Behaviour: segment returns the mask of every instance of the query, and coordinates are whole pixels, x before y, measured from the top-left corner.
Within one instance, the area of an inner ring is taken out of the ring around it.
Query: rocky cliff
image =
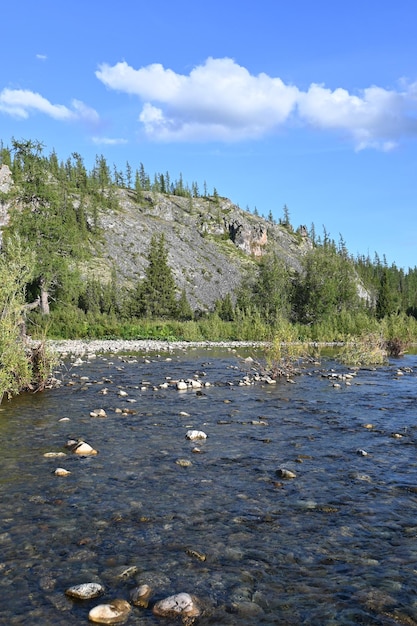
[[[95,253],[93,263],[89,265],[88,271],[99,271],[103,278],[108,277],[113,268],[124,282],[133,283],[144,275],[150,239],[155,234],[164,234],[169,252],[168,260],[174,274],[179,290],[185,289],[191,305],[194,309],[210,309],[216,300],[235,290],[267,251],[275,251],[279,258],[295,270],[299,270],[301,258],[313,245],[302,228],[296,233],[281,225],[277,225],[242,210],[226,198],[190,198],[154,193],[145,194],[140,204],[135,202],[133,193],[127,190],[118,190],[119,210],[100,212],[100,223],[104,236],[103,244]]]
[[[179,292],[185,289],[189,301],[193,309],[206,310],[212,308],[215,302],[229,293],[233,294],[243,281],[255,270],[260,258],[269,251],[273,251],[290,267],[298,272],[302,256],[313,247],[304,228],[300,228],[295,234],[291,229],[242,210],[226,198],[201,197],[193,198],[149,192],[145,192],[138,203],[134,191],[126,189],[116,189],[117,209],[102,208],[98,210],[98,224],[101,236],[91,238],[92,258],[80,268],[84,277],[92,276],[107,283],[114,272],[121,283],[132,286],[145,274],[150,240],[153,235],[164,234],[169,253],[168,262],[173,271]],[[0,167],[0,231],[9,221],[10,195],[13,185],[11,173],[6,164]],[[74,194],[72,202],[77,203],[78,199]]]

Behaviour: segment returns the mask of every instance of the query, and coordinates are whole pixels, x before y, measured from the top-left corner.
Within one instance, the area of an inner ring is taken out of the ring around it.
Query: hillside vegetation
[[[197,183],[186,184],[181,176],[175,181],[168,172],[149,175],[141,162],[135,169],[127,162],[122,170],[108,164],[103,156],[97,156],[93,168],[88,172],[81,155],[74,153],[63,162],[54,151],[47,156],[39,141],[13,141],[11,147],[0,148],[0,210],[2,226],[3,254],[13,237],[18,237],[24,250],[34,259],[23,289],[22,319],[29,335],[66,338],[95,337],[206,339],[268,340],[287,329],[291,337],[313,341],[338,341],[367,332],[379,333],[387,340],[398,340],[400,346],[416,338],[417,294],[417,268],[406,271],[387,264],[384,257],[352,257],[341,237],[336,243],[325,230],[319,236],[314,225],[293,227],[287,206],[277,224],[271,213],[267,217],[240,208],[216,191],[200,190]]]

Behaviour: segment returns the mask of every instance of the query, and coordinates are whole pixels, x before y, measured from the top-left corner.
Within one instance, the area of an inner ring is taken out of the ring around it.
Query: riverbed
[[[66,358],[56,373],[63,385],[41,394],[23,395],[0,406],[0,586],[2,593],[0,624],[41,624],[47,626],[86,624],[91,607],[119,597],[130,601],[132,591],[140,584],[149,584],[154,590],[149,608],[133,607],[126,625],[173,624],[152,614],[152,602],[178,592],[194,594],[203,610],[197,624],[235,625],[282,624],[286,625],[417,624],[417,453],[416,389],[417,356],[409,355],[376,369],[350,370],[329,359],[309,365],[291,382],[253,382],[255,346],[218,347],[200,346],[112,354],[81,351],[77,357]],[[100,582],[106,590],[102,598],[77,602],[64,595],[69,586],[86,582]],[[98,454],[80,457],[66,446],[69,441],[86,441]],[[205,433],[206,438],[191,441],[186,434],[193,430]],[[178,391],[176,381],[189,381],[186,391]],[[70,472],[65,476],[55,475],[57,467]]]

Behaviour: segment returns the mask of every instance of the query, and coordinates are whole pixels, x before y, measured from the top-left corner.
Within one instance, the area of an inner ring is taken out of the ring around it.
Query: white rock
[[[291,479],[296,478],[296,474],[290,470],[283,468],[281,468],[276,472],[279,477],[286,479]]]
[[[180,617],[185,620],[199,616],[201,612],[195,598],[187,593],[179,593],[162,600],[156,603],[153,608],[153,613],[158,616],[175,618]]]
[[[63,477],[71,474],[72,473],[64,468],[57,468],[54,473],[57,476]]]
[[[188,430],[186,434],[186,439],[190,440],[205,439],[207,438],[207,434],[205,432],[196,430]]]
[[[120,397],[124,397],[128,396],[128,393],[127,392],[123,390],[119,390],[118,395]]]
[[[68,456],[63,452],[47,452],[42,455],[46,458],[56,458]]]
[[[104,588],[101,584],[97,583],[90,582],[73,586],[66,590],[65,593],[67,596],[79,599],[90,599],[98,597],[104,593]]]
[[[96,623],[107,624],[116,624],[125,621],[131,610],[131,606],[126,600],[117,599],[109,603],[98,605],[89,611],[89,620]]]
[[[185,381],[178,381],[176,385],[177,390],[184,390],[188,389],[188,385],[187,384]]]
[[[106,417],[107,415],[104,409],[100,408],[101,409],[95,409],[94,411],[90,412],[90,416],[93,417]]]
[[[137,588],[132,591],[131,596],[132,603],[137,606],[140,606],[146,608],[148,607],[149,599],[152,594],[152,590],[150,586],[146,584],[142,584]]]
[[[87,456],[85,455],[96,455],[98,454],[97,450],[93,449],[88,443],[81,441],[76,446],[73,451],[75,454]]]
[[[193,389],[199,389],[203,386],[202,385],[201,381],[197,380],[190,380],[190,384]]]

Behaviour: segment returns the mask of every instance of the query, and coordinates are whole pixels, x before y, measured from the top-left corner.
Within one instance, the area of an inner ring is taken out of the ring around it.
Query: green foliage
[[[139,317],[162,318],[175,318],[177,314],[178,310],[176,299],[176,286],[172,271],[168,264],[168,253],[164,235],[159,236],[154,235],[151,240],[148,255],[148,264],[144,280],[139,283],[134,295],[133,310],[133,314]]]
[[[348,338],[345,344],[340,350],[337,357],[340,362],[347,365],[358,367],[372,365],[384,365],[387,361],[387,355],[385,343],[381,334],[377,333],[366,333],[355,338]]]
[[[266,352],[266,372],[274,379],[281,377],[288,377],[296,373],[301,360],[307,357],[309,351],[309,347],[305,342],[301,342],[297,334],[297,328],[286,320],[282,320],[275,330],[273,339]]]
[[[10,397],[17,394],[22,390],[32,388],[41,389],[49,376],[52,363],[50,357],[45,351],[43,344],[32,349],[26,346],[24,333],[25,329],[25,285],[31,279],[33,264],[33,255],[25,249],[19,237],[14,235],[6,241],[0,254],[0,402],[4,395]]]
[[[296,320],[304,324],[316,323],[331,316],[337,315],[344,309],[357,310],[359,306],[359,299],[357,293],[357,281],[353,265],[349,259],[337,252],[333,246],[325,245],[314,249],[306,255],[303,261],[303,271],[298,278],[294,293],[294,308]]]

